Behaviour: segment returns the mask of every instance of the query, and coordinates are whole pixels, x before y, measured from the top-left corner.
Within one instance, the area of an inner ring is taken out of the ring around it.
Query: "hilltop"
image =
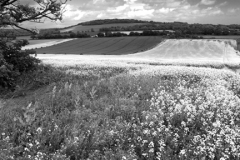
[[[153,21],[147,21],[132,19],[100,19],[98,20],[94,20],[80,23],[77,25],[100,25],[109,24],[124,23],[148,23]]]
[[[233,24],[231,25],[224,25],[218,24],[220,25],[206,24],[189,24],[186,22],[162,22],[146,21],[131,19],[102,19],[100,20],[96,20],[85,22],[80,23],[76,25],[67,27],[59,30],[61,33],[66,32],[82,32],[86,33],[90,35],[93,34],[93,35],[99,32],[121,31],[135,31],[156,30],[172,30],[178,32],[178,34],[191,35],[240,35],[240,25]]]

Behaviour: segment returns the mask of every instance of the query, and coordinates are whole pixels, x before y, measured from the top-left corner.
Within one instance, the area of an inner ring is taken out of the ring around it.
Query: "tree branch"
[[[39,6],[35,7],[27,5],[23,5],[18,3],[17,4],[18,0],[0,0],[0,28],[8,25],[10,26],[14,26],[20,29],[33,33],[35,33],[35,32],[26,28],[20,26],[19,24],[28,21],[30,22],[41,23],[44,18],[49,19],[54,21],[58,20],[62,20],[62,15],[64,12],[64,7],[66,6],[61,6],[67,3],[67,1],[71,1],[69,0],[46,0],[48,1],[42,0],[31,0],[34,1]]]
[[[16,0],[11,0],[13,1],[9,0],[6,0],[1,3],[1,7],[2,7],[13,4],[14,3],[18,1]]]
[[[14,26],[18,28],[32,33],[32,34],[36,34],[36,32],[32,31],[32,30],[21,27],[20,26],[16,24],[11,24]]]

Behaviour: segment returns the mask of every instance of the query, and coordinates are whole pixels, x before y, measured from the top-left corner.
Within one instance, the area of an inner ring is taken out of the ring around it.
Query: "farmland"
[[[56,45],[38,49],[36,50],[38,54],[46,53],[51,54],[76,54],[81,55],[79,54],[86,55],[116,55],[131,54],[139,52],[150,49],[154,47],[162,41],[162,37],[120,37],[118,38],[92,38],[78,39],[70,41]]]
[[[35,159],[62,159],[67,160],[76,158],[80,159],[124,159],[121,157],[128,157],[125,159],[153,159],[160,158],[169,160],[173,157],[180,160],[184,157],[204,159],[210,155],[214,157],[234,157],[228,159],[239,159],[240,148],[239,143],[240,87],[240,76],[230,71],[209,68],[178,66],[153,66],[145,64],[138,65],[134,64],[122,65],[117,61],[105,64],[85,61],[71,66],[60,66],[56,68],[41,68],[33,73],[28,77],[23,77],[20,88],[25,85],[31,91],[24,96],[4,103],[6,107],[0,107],[0,130],[2,134],[0,141],[0,154],[6,159],[11,156],[20,157],[19,152],[24,152],[23,156]],[[44,86],[34,91],[35,86]],[[28,81],[35,78],[30,85]],[[21,93],[20,89],[13,94]],[[25,148],[20,148],[23,144]]]
[[[149,58],[153,58],[153,59],[157,58],[165,60],[174,61],[185,61],[189,60],[197,62],[200,61],[218,61],[223,63],[226,62],[233,62],[239,63],[240,61],[239,51],[236,51],[237,47],[237,42],[233,40],[190,40],[184,39],[182,40],[167,40],[162,43],[156,47],[150,50],[143,52],[135,54],[134,56],[144,57]]]
[[[28,44],[26,40],[15,40],[15,35],[6,31],[1,32],[0,39],[0,160],[240,160],[240,39],[217,37],[205,39],[197,35],[240,35],[240,24],[226,25],[217,24],[237,22],[238,7],[237,2],[220,2],[216,0],[196,0],[192,2],[185,0],[140,0],[101,0],[68,2],[72,0],[21,0],[0,0],[0,28],[16,27],[33,33],[32,38],[39,39]],[[135,31],[144,30],[143,34],[132,34],[128,36],[121,34],[111,34],[110,31]],[[77,25],[64,28],[61,34],[57,27],[75,23],[78,21],[82,22]],[[30,29],[39,23],[39,27],[55,27],[49,30],[43,30],[42,36],[37,27]],[[151,20],[147,21],[129,19],[117,20],[117,16]],[[166,32],[160,33],[149,30],[173,30],[173,33]],[[155,19],[168,20],[168,22],[154,22]],[[95,34],[99,31],[104,32],[92,37],[86,34]],[[106,18],[116,17],[113,21],[99,18]],[[98,20],[86,22],[81,21],[94,19]],[[211,21],[217,25],[205,24]],[[40,34],[36,37],[34,31]],[[188,22],[197,22],[192,25]],[[49,39],[41,41],[41,38]]]
[[[59,66],[64,65],[76,65],[84,63],[92,63],[90,64],[99,63],[109,63],[113,64],[116,62],[122,62],[122,65],[126,65],[126,63],[130,63],[137,64],[141,63],[161,65],[180,65],[201,66],[219,68],[224,68],[225,64],[231,67],[239,68],[240,57],[239,56],[239,51],[236,51],[237,43],[235,40],[219,40],[215,39],[211,40],[177,40],[174,39],[170,40],[165,40],[158,44],[149,48],[149,50],[144,51],[136,53],[128,54],[129,49],[123,47],[119,50],[115,51],[117,45],[113,46],[111,54],[107,55],[101,55],[103,49],[99,49],[94,52],[87,52],[90,53],[95,53],[95,55],[79,55],[81,49],[73,49],[77,47],[73,43],[69,48],[69,50],[67,53],[72,50],[77,50],[77,52],[72,52],[77,54],[74,55],[54,54],[40,54],[37,56],[45,62],[45,63],[52,64]],[[39,50],[47,53],[51,53],[48,48],[52,48],[56,49],[61,46],[59,45],[49,47],[40,49]],[[102,46],[94,44],[96,45],[89,47],[88,51],[92,50],[92,48]],[[65,49],[63,48],[57,49],[61,53],[65,53]],[[129,48],[134,46],[133,43],[128,43]],[[104,45],[103,45],[104,50],[109,49]],[[86,42],[81,44],[87,46],[86,44]],[[145,46],[141,45],[140,44],[140,48]],[[75,41],[70,41],[69,44]],[[114,37],[113,40],[117,40]],[[105,43],[103,40],[101,43]],[[112,44],[115,41],[111,41]],[[64,45],[64,43],[60,45]]]
[[[29,49],[34,49],[44,47],[50,46],[63,43],[64,42],[66,42],[71,40],[73,39],[49,39],[45,40],[29,40],[29,45],[22,47],[22,50]]]
[[[24,157],[31,157],[31,159],[61,159],[65,160],[76,159],[140,159],[144,160],[153,159],[177,160],[186,159],[231,159],[236,160],[240,158],[240,118],[240,75],[230,70],[214,68],[213,62],[218,62],[224,65],[228,63],[233,64],[232,60],[240,65],[236,53],[236,41],[228,40],[163,40],[161,44],[157,43],[152,49],[142,52],[126,55],[87,55],[39,54],[38,56],[45,64],[37,70],[21,77],[17,90],[6,96],[15,97],[5,101],[0,108],[0,154],[4,159]],[[142,47],[137,42],[149,41],[148,36],[141,39],[132,36],[127,42],[121,45],[121,38],[102,38],[78,39],[45,48],[39,50],[63,47],[57,50],[61,53],[64,48],[79,50],[84,46],[88,46],[87,54],[92,48],[96,47],[93,51],[99,54],[103,49],[107,49],[108,43],[120,43],[117,48],[122,48],[122,52],[115,52],[116,46],[111,52],[116,54],[131,53],[124,46]],[[196,64],[197,68],[190,65],[183,66],[173,61]],[[208,60],[213,67],[197,66],[198,62],[205,65]],[[99,52],[95,51],[98,47]],[[52,66],[44,66],[48,64]]]

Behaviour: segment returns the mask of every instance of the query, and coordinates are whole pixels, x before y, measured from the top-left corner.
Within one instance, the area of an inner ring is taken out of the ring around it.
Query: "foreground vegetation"
[[[203,68],[171,66],[128,65],[124,67],[83,64],[78,66],[54,68],[43,66],[36,71],[22,76],[18,83],[20,87],[13,93],[9,93],[7,97],[17,97],[6,101],[4,106],[0,110],[0,158],[5,159],[54,159],[58,160],[73,159],[173,159],[240,159],[240,145],[240,122],[239,75],[229,71]],[[25,91],[27,94],[18,94]]]

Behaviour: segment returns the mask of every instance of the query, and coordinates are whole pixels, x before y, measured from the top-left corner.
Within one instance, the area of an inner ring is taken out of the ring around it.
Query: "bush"
[[[28,41],[27,43],[25,39],[24,41],[16,41],[15,43],[9,44],[7,45],[5,41],[0,41],[1,48],[0,49],[0,87],[3,88],[13,89],[15,85],[16,78],[21,74],[28,71],[36,69],[37,65],[37,64],[41,61],[29,55],[31,54],[35,54],[36,52],[32,50],[25,51],[21,51],[21,47],[24,45],[28,44]]]
[[[18,75],[17,73],[12,71],[13,66],[8,64],[3,57],[0,57],[0,86],[4,88],[10,88],[14,86],[14,77]]]

